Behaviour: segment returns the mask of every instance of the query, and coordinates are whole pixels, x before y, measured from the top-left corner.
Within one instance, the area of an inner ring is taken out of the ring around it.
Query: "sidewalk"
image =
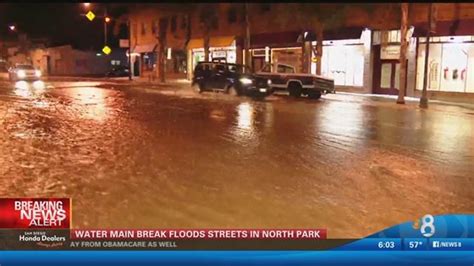
[[[179,80],[172,80],[170,79],[165,82],[167,83],[162,83],[158,81],[151,81],[147,78],[135,77],[130,82],[129,77],[111,77],[113,78],[105,77],[89,77],[67,76],[44,76],[45,81],[68,81],[72,82],[77,81],[96,81],[111,82],[128,84],[139,85],[167,86],[180,85],[186,85],[190,86],[190,81],[185,79]]]
[[[130,84],[142,86],[147,86],[140,90],[153,92],[158,90],[162,93],[167,94],[171,93],[176,94],[179,92],[184,95],[190,94],[194,94],[191,88],[191,82],[185,79],[181,80],[168,80],[165,84],[157,81],[151,82],[144,78],[137,78],[130,82],[127,77],[123,78],[114,78],[108,80],[114,80]],[[397,95],[366,94],[347,92],[338,92],[335,94],[329,94],[322,97],[326,97],[329,99],[342,100],[340,96],[348,96],[353,100],[360,102],[367,102],[367,100],[376,103],[392,104],[396,106],[412,108],[418,108],[419,98],[405,96],[405,105],[396,104]],[[444,106],[448,107],[463,108],[474,112],[474,103],[456,102],[451,101],[435,100],[430,99],[428,105],[428,109],[438,106]]]
[[[148,78],[136,77],[135,76],[131,82],[128,77],[111,78],[103,77],[76,77],[55,76],[44,78],[48,81],[59,81],[68,82],[81,81],[102,82],[122,86],[132,86],[136,89],[147,92],[158,92],[164,94],[170,94],[195,95],[191,88],[191,81],[184,79],[168,79],[165,84],[158,81],[150,81]],[[335,94],[329,94],[323,97],[329,100],[343,100],[363,103],[368,102],[388,104],[393,104],[395,106],[411,108],[418,108],[419,98],[413,97],[405,97],[405,105],[396,105],[397,95],[391,95],[371,94],[348,92],[338,92]],[[474,111],[474,102],[470,103],[429,99],[429,109],[438,106],[442,106],[466,109],[470,111]]]
[[[368,98],[374,101],[391,102],[395,104],[398,97],[397,95],[392,95],[370,94],[366,94],[346,92],[337,92],[336,94],[342,95],[346,95],[357,96],[364,98]],[[450,101],[438,100],[428,99],[428,108],[433,105],[438,106],[449,106],[465,108],[470,110],[474,110],[474,103],[456,102]],[[418,106],[420,99],[416,97],[411,97],[405,96],[405,105],[411,105]]]

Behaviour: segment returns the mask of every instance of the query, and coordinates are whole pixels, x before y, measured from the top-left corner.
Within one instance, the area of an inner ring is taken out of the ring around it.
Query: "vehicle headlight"
[[[240,81],[242,84],[248,85],[253,83],[253,81],[251,79],[247,78],[241,78]]]
[[[26,77],[26,74],[24,70],[18,70],[17,72],[17,76],[20,78],[22,78]]]
[[[273,84],[272,83],[272,82],[269,78],[267,81],[268,86],[269,85]]]
[[[41,77],[42,74],[40,70],[37,70],[36,69],[35,74],[37,77]]]

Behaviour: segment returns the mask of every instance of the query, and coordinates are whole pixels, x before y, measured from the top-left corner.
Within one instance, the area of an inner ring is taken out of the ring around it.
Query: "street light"
[[[110,49],[107,45],[108,38],[107,37],[107,24],[111,22],[112,18],[107,15],[107,7],[108,6],[104,5],[104,15],[102,16],[96,16],[99,18],[103,18],[104,20],[104,49],[111,51],[110,50]],[[127,20],[127,21],[129,40],[129,52],[128,50],[129,56],[129,80],[132,80],[132,59],[131,59],[133,55],[131,52],[131,26],[130,19]],[[88,13],[84,15],[91,21],[93,20],[95,16],[92,12],[93,11],[89,11],[92,15],[90,18]],[[86,7],[90,7],[90,3],[84,3],[82,4]],[[103,54],[97,53],[96,56],[100,56]],[[118,21],[120,20],[115,20]]]
[[[10,31],[16,31],[16,26],[14,25],[10,25],[9,27]]]
[[[107,33],[107,22],[108,24],[111,20],[111,19],[107,14],[107,7],[108,6],[104,5],[104,15],[102,16],[97,16],[97,17],[105,20],[103,20],[104,26],[104,45],[107,46],[107,40],[108,42]],[[91,21],[93,21],[96,16],[90,9],[89,12],[86,14],[84,15]],[[86,7],[90,7],[90,3],[84,3],[82,4]]]

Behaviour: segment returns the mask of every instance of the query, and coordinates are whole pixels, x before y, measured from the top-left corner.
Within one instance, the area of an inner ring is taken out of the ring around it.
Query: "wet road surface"
[[[392,225],[418,218],[425,214],[474,213],[474,114],[457,109],[425,110],[341,95],[328,95],[319,101],[273,96],[264,101],[210,94],[195,96],[172,96],[154,93],[146,93],[126,87],[102,84],[98,82],[44,83],[16,83],[1,82],[0,87],[0,197],[69,197],[73,199],[73,226],[77,228],[328,228],[328,237],[362,237]]]

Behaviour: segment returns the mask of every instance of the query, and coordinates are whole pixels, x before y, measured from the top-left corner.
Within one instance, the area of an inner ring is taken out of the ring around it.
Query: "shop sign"
[[[400,46],[398,45],[390,45],[388,46],[382,46],[381,49],[381,54],[380,58],[383,59],[389,59],[398,60],[400,57]]]
[[[226,58],[227,56],[227,55],[226,51],[215,51],[212,53],[212,57],[215,58]]]

